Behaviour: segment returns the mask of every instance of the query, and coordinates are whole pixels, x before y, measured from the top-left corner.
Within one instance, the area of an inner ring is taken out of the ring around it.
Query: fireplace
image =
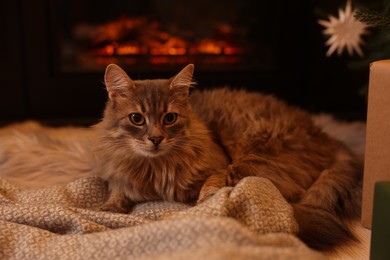
[[[357,93],[354,89],[361,87],[361,76],[348,74],[345,64],[339,59],[326,59],[321,30],[313,13],[313,1],[306,1],[204,0],[185,1],[173,0],[115,0],[109,1],[75,0],[2,0],[0,28],[4,32],[0,36],[0,86],[3,90],[0,96],[0,121],[31,118],[52,120],[56,119],[99,118],[107,98],[103,82],[104,68],[110,63],[115,63],[123,67],[133,79],[164,78],[172,76],[189,63],[195,63],[194,78],[199,89],[227,86],[274,94],[292,104],[315,111],[337,113],[356,113],[361,118],[365,116],[365,102],[350,92]],[[333,99],[335,91],[339,98]]]
[[[175,70],[190,63],[196,64],[197,69],[227,71],[235,70],[242,71],[272,68],[275,58],[275,36],[272,30],[275,11],[276,7],[275,2],[269,1],[260,8],[255,8],[257,1],[253,0],[242,1],[238,0],[210,1],[206,0],[188,1],[173,0],[159,1],[155,0],[133,1],[117,1],[107,7],[107,3],[88,0],[81,1],[69,0],[57,5],[59,23],[61,57],[61,68],[63,72],[102,71],[109,63],[116,63],[132,71],[142,72],[147,71]]]

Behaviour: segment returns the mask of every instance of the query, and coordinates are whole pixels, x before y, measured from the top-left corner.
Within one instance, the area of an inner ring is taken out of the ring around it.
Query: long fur
[[[355,241],[356,239],[348,227],[348,221],[359,217],[360,211],[363,165],[361,159],[351,152],[343,143],[330,137],[315,125],[307,113],[297,108],[291,107],[271,96],[230,89],[222,89],[196,93],[191,97],[193,107],[196,111],[214,132],[218,133],[220,140],[231,157],[230,176],[232,182],[236,183],[245,176],[252,175],[269,178],[293,206],[296,218],[301,228],[298,236],[312,247],[317,249],[324,250],[330,249],[343,242]]]

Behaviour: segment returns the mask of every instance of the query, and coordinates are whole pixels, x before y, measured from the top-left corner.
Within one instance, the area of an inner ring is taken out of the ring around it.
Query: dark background
[[[36,0],[32,1],[14,0],[1,0],[0,13],[0,94],[0,122],[5,123],[29,119],[36,119],[54,123],[59,122],[77,124],[97,120],[101,115],[106,98],[103,81],[104,70],[96,72],[66,72],[61,70],[59,50],[59,22],[57,9],[63,1]],[[325,39],[321,32],[323,28],[316,22],[319,18],[316,10],[323,1],[287,1],[277,0],[270,11],[270,38],[275,52],[272,69],[263,69],[234,71],[228,70],[196,70],[195,77],[199,88],[208,88],[224,85],[271,93],[285,100],[289,103],[303,108],[314,113],[326,112],[334,115],[338,118],[348,120],[366,120],[366,97],[359,94],[359,90],[367,84],[369,71],[368,67],[358,70],[351,70],[349,65],[350,59],[347,55],[326,57]],[[136,78],[171,77],[181,69],[180,68],[170,70],[136,71]],[[335,13],[343,1],[329,1]],[[132,76],[131,68],[124,68]],[[259,0],[259,6],[265,6]],[[115,0],[108,3],[115,4]]]

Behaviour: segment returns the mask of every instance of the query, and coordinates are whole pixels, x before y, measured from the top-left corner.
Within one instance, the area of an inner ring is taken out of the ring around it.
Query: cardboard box
[[[370,64],[367,120],[366,131],[365,161],[364,172],[362,212],[362,225],[367,228],[371,228],[372,222],[373,203],[374,187],[376,182],[381,181],[390,181],[390,60],[381,60]]]

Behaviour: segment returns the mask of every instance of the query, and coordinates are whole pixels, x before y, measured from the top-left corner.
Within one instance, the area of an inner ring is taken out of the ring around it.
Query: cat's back
[[[196,89],[191,95],[190,99],[194,110],[198,113],[206,113],[210,111],[219,111],[226,110],[230,112],[236,112],[234,111],[242,112],[249,111],[249,107],[251,109],[257,110],[257,112],[262,112],[267,111],[267,107],[268,108],[274,104],[272,96],[266,95],[259,92],[251,92],[241,89],[232,89],[226,87],[222,88],[218,88],[209,90],[198,91]]]
[[[328,139],[314,123],[308,113],[296,107],[291,106],[276,97],[258,92],[250,92],[243,90],[236,90],[225,88],[212,90],[193,92],[191,99],[192,108],[197,115],[206,123],[215,136],[224,146],[228,150],[231,157],[244,151],[248,151],[256,147],[269,147],[276,151],[280,147],[292,147],[296,150],[307,149],[301,145],[309,140],[314,140],[319,143],[323,143],[326,138],[328,145],[332,146]],[[313,151],[317,149],[317,145],[310,145]]]
[[[312,124],[311,118],[307,113],[300,109],[289,105],[276,97],[258,92],[225,88],[200,91],[194,91],[191,95],[191,102],[194,112],[208,124],[217,124],[221,127],[228,127],[232,122],[237,130],[243,130],[249,127],[257,127],[260,122],[265,123],[271,123],[274,127],[285,128],[290,128],[293,126],[302,126],[306,128]]]

